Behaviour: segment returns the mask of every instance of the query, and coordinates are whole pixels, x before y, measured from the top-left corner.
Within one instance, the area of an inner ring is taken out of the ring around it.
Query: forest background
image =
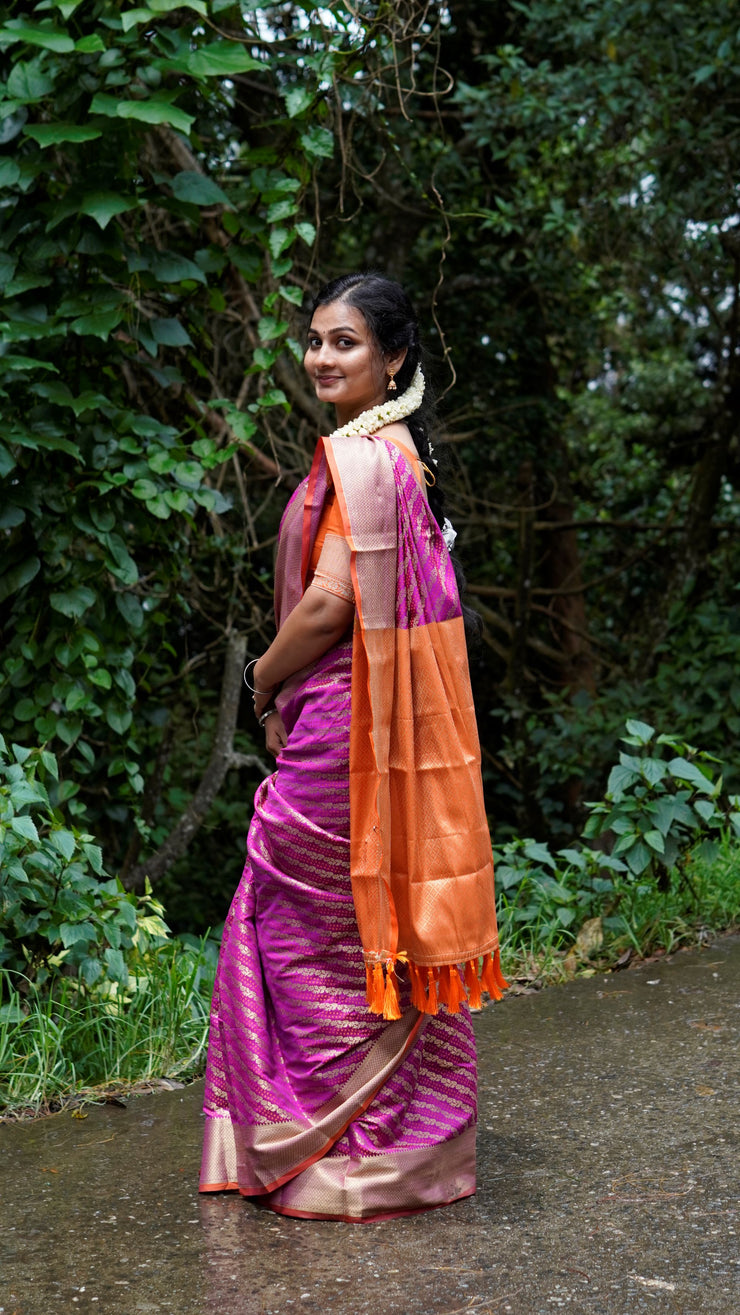
[[[28,984],[76,974],[89,986],[132,987],[130,953],[164,938],[159,900],[185,943],[222,921],[238,876],[253,792],[269,767],[241,687],[241,667],[272,638],[272,560],[280,513],[330,423],[302,373],[303,303],[322,281],[346,270],[377,267],[406,284],[422,319],[440,411],[436,439],[472,603],[484,616],[484,642],[472,658],[488,805],[514,918],[546,918],[573,937],[585,914],[615,914],[615,881],[687,886],[689,857],[724,858],[735,878],[740,715],[740,443],[740,34],[733,0],[616,0],[277,4],[160,0],[33,0],[0,7],[0,479],[3,904],[0,961]]]

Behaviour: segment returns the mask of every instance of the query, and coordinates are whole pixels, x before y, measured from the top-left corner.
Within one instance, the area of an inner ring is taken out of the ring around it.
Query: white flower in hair
[[[418,365],[409,388],[397,398],[386,401],[379,405],[363,412],[345,425],[332,431],[331,438],[365,435],[372,435],[385,426],[407,417],[417,410],[423,398],[425,387],[425,381],[421,369]]]
[[[442,535],[448,551],[452,552],[457,537],[457,533],[449,519],[445,518],[441,528]]]

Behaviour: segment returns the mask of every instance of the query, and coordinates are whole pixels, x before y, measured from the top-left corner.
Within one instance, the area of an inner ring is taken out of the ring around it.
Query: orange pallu
[[[466,998],[473,1009],[481,1006],[481,988],[497,999],[507,985],[500,971],[491,844],[483,801],[479,743],[471,691],[463,620],[453,568],[440,529],[408,463],[395,444],[369,435],[319,439],[304,500],[295,497],[286,511],[277,566],[276,617],[280,626],[305,590],[312,550],[330,483],[334,486],[349,547],[356,608],[353,641],[350,745],[350,855],[353,898],[366,968],[369,1008],[387,1019],[400,1018],[396,964],[407,964],[412,986],[411,1003],[422,1012],[435,1014],[441,1002],[453,1013]]]

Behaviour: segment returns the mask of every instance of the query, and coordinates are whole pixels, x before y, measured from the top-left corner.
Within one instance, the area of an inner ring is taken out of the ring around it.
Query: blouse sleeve
[[[343,536],[327,531],[311,584],[348,601],[354,604],[355,598],[350,567],[351,554],[349,545]]]

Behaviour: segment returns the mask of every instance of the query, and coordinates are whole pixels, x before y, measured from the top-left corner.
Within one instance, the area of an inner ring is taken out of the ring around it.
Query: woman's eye
[[[345,347],[350,348],[354,346],[354,341],[348,338],[340,338],[338,341],[338,345]]]

